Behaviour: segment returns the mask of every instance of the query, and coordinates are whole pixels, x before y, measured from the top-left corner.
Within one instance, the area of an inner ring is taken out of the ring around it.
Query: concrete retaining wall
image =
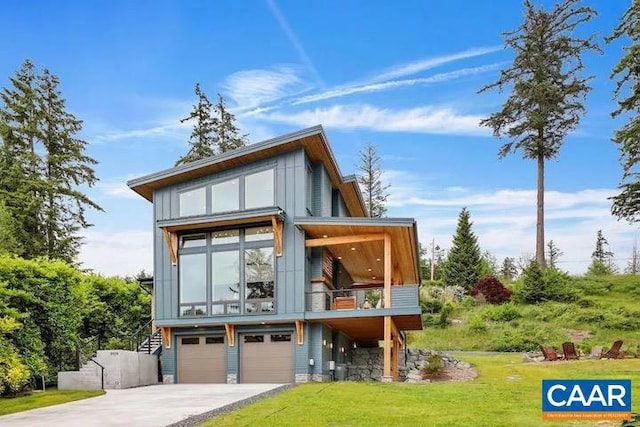
[[[158,360],[157,356],[137,352],[121,350],[100,350],[94,359],[104,367],[104,389],[121,389],[154,384],[158,384]],[[90,361],[78,371],[58,373],[58,388],[68,390],[91,389],[101,389],[101,368],[94,363]]]

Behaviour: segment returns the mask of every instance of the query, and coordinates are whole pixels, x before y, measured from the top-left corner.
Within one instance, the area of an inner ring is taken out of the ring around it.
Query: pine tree
[[[625,270],[625,273],[629,274],[636,275],[640,272],[640,253],[637,247],[637,241],[634,241],[632,252]]]
[[[480,92],[496,88],[501,91],[508,87],[511,92],[502,109],[481,121],[481,125],[492,129],[496,137],[506,137],[511,140],[500,148],[499,157],[518,151],[522,151],[523,157],[537,160],[537,213],[536,236],[536,260],[541,268],[545,267],[544,244],[544,162],[557,156],[567,134],[576,128],[584,111],[584,100],[590,88],[587,84],[590,78],[582,77],[582,56],[585,51],[592,50],[599,51],[593,36],[578,39],[574,34],[580,25],[589,21],[597,13],[591,8],[578,5],[579,0],[566,0],[554,6],[553,10],[537,9],[530,0],[525,0],[526,17],[523,23],[515,31],[504,33],[505,47],[515,50],[515,57],[510,67],[502,71],[498,81],[482,88]]]
[[[186,155],[178,159],[176,166],[209,157],[245,146],[247,142],[247,134],[241,134],[235,123],[235,116],[229,111],[221,94],[218,94],[218,102],[214,105],[210,101],[197,82],[194,90],[198,100],[191,113],[187,117],[180,120],[180,122],[195,121],[189,141],[189,150]]]
[[[458,217],[458,222],[455,235],[453,237],[452,247],[449,251],[446,261],[446,268],[444,272],[444,284],[448,286],[459,285],[471,290],[480,277],[482,265],[482,257],[476,236],[471,228],[472,224],[469,212],[466,208],[463,208]]]
[[[613,68],[611,78],[616,80],[614,96],[618,104],[617,109],[611,114],[614,118],[623,115],[628,116],[628,122],[615,132],[612,141],[618,145],[622,167],[622,176],[619,188],[620,193],[613,197],[612,213],[620,219],[625,219],[631,222],[640,221],[640,175],[637,168],[640,157],[640,1],[633,0],[632,4],[622,17],[619,24],[607,41],[610,42],[625,37],[631,42],[623,48],[625,53],[618,63]]]
[[[213,109],[215,116],[215,129],[217,136],[217,145],[219,153],[224,153],[245,146],[247,143],[247,134],[241,134],[239,129],[235,123],[235,117],[227,108],[223,96],[218,93],[218,102]]]
[[[500,276],[505,280],[510,281],[514,280],[517,276],[518,272],[514,259],[510,257],[505,257],[502,264],[500,271]]]
[[[382,181],[383,170],[380,163],[380,158],[377,152],[377,147],[370,143],[361,149],[359,155],[360,163],[357,167],[359,173],[357,179],[363,194],[366,209],[370,217],[382,217],[386,212],[386,206],[389,185],[384,185]]]
[[[87,142],[78,138],[77,134],[82,131],[82,122],[66,110],[66,102],[59,90],[59,79],[45,68],[38,80],[38,88],[42,120],[40,131],[44,153],[43,179],[44,183],[44,232],[46,244],[44,254],[49,259],[62,259],[68,262],[73,262],[78,254],[81,239],[79,231],[90,226],[85,217],[86,208],[92,208],[101,211],[101,207],[94,202],[77,187],[84,186],[93,186],[97,181],[93,166],[98,162],[85,154]]]
[[[186,164],[201,159],[213,156],[215,153],[215,145],[216,141],[215,132],[215,123],[213,119],[213,106],[201,88],[199,83],[195,84],[195,93],[198,98],[197,104],[193,106],[193,109],[187,117],[180,120],[181,124],[188,121],[195,121],[189,141],[189,149],[186,155],[181,157],[176,161],[175,165]]]
[[[588,269],[588,274],[597,275],[606,275],[615,273],[615,268],[613,264],[613,257],[614,253],[610,250],[609,244],[607,240],[603,235],[602,230],[598,230],[595,249],[591,256],[592,262]]]
[[[557,268],[558,259],[564,254],[551,239],[547,244],[547,263],[548,267],[553,268]]]
[[[26,60],[10,81],[11,85],[2,89],[0,93],[0,160],[0,199],[4,204],[15,225],[15,236],[20,243],[21,255],[26,258],[32,258],[41,255],[44,247],[44,236],[41,225],[43,218],[42,214],[43,204],[43,183],[39,173],[42,167],[41,161],[36,151],[36,144],[40,137],[41,112],[39,108],[37,85],[37,75],[33,62]]]

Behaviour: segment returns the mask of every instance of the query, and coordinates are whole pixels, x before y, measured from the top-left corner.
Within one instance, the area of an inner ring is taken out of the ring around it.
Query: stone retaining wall
[[[383,369],[383,348],[358,348],[352,350],[350,362],[346,363],[347,375],[347,380],[352,381],[380,381]],[[405,351],[401,351],[399,355],[399,360],[400,380],[407,382],[417,382],[421,381],[420,370],[426,365],[428,365],[429,357],[433,354],[439,354],[442,358],[445,367],[467,368],[471,366],[465,362],[460,361],[447,354],[427,349],[406,349],[406,364],[405,361]]]

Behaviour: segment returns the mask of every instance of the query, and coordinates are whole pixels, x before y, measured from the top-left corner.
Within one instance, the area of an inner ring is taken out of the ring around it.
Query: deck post
[[[385,233],[384,238],[384,308],[391,308],[391,286],[392,276],[393,270],[392,270],[391,247],[391,237],[389,233]]]
[[[381,378],[381,382],[390,382],[393,380],[392,369],[392,321],[391,316],[384,316],[384,338],[383,357],[383,374]]]

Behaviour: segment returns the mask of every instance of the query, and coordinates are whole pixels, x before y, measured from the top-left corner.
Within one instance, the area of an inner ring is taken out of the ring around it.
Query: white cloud
[[[335,105],[331,107],[287,113],[283,112],[274,112],[266,114],[259,114],[255,117],[268,121],[304,127],[320,124],[328,128],[349,129],[365,129],[383,132],[405,132],[434,134],[489,135],[488,131],[478,126],[482,116],[460,114],[451,108],[445,107],[421,107],[406,109],[392,109],[380,108],[366,104],[364,105]]]
[[[300,92],[306,89],[309,86],[303,82],[299,75],[298,71],[295,67],[287,65],[281,65],[270,69],[260,69],[240,71],[232,74],[226,78],[222,86],[226,95],[233,100],[238,107],[242,109],[247,109],[256,108],[262,105]]]
[[[123,230],[112,232],[90,230],[84,233],[85,240],[80,253],[79,260],[84,268],[91,269],[98,273],[106,275],[134,275],[142,270],[153,271],[153,237],[151,231],[131,230]]]
[[[334,88],[317,94],[304,96],[290,102],[290,105],[297,105],[309,103],[356,94],[372,93],[387,90],[419,85],[425,85],[439,83],[467,76],[475,75],[498,69],[504,63],[495,63],[483,66],[461,69],[443,73],[439,73],[429,77],[411,79],[395,80],[346,86]]]
[[[445,55],[427,58],[393,67],[370,78],[368,81],[372,82],[376,82],[394,79],[411,75],[424,71],[455,61],[489,54],[503,49],[503,46],[493,46],[489,47],[484,47],[474,48],[463,51]]]
[[[124,130],[114,130],[102,133],[95,136],[94,139],[97,142],[109,142],[132,139],[163,138],[181,138],[188,134],[191,124],[187,123],[180,123],[179,118],[176,118],[175,122],[143,128]]]

